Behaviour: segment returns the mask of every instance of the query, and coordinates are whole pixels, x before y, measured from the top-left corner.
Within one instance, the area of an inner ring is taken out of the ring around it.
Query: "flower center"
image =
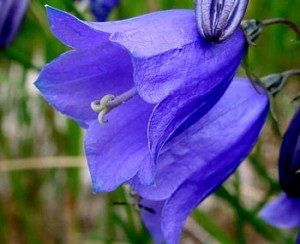
[[[98,112],[98,120],[100,124],[104,125],[108,122],[104,117],[106,114],[114,108],[119,106],[119,105],[124,103],[136,95],[137,95],[137,91],[135,87],[134,87],[129,90],[125,92],[118,96],[115,96],[111,94],[104,95],[100,100],[96,100],[91,103],[91,107],[94,112]]]

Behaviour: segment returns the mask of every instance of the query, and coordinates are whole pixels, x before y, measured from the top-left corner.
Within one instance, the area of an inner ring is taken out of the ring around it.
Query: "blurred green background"
[[[0,211],[0,243],[151,243],[151,238],[139,219],[137,211],[130,206],[116,206],[114,202],[127,201],[125,192],[122,188],[110,194],[93,194],[82,145],[83,132],[77,124],[55,111],[40,97],[33,83],[43,65],[67,50],[49,31],[44,5],[47,4],[68,11],[81,18],[94,20],[85,5],[68,0],[31,0],[28,10],[18,36],[10,46],[0,50]],[[291,117],[298,106],[298,102],[290,103],[300,90],[298,77],[291,77],[285,87],[273,100],[272,104],[279,121],[279,131],[273,119],[269,120],[258,143],[247,160],[240,168],[219,190],[196,209],[188,220],[182,235],[182,243],[293,243],[297,232],[278,230],[270,227],[257,217],[257,213],[266,202],[280,192],[277,180],[277,160],[281,137]],[[296,39],[295,33],[282,24],[266,27],[254,46],[249,48],[249,63],[252,70],[256,75],[261,76],[300,67],[300,46]],[[300,26],[300,0],[273,1],[269,0],[250,0],[245,18],[265,19],[279,17],[287,18]],[[193,0],[186,1],[178,0],[121,0],[120,4],[112,13],[108,19],[123,19],[154,11],[175,8],[193,8]],[[242,68],[239,73],[244,74]]]

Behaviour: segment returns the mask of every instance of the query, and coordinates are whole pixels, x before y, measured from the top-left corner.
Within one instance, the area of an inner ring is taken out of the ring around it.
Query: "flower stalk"
[[[255,45],[254,41],[259,37],[264,27],[267,26],[275,24],[284,24],[286,25],[296,33],[299,38],[300,34],[300,29],[296,24],[289,20],[284,18],[275,18],[271,19],[267,19],[262,21],[260,21],[254,19],[244,20],[241,22],[241,26],[243,30],[249,45],[255,46]]]

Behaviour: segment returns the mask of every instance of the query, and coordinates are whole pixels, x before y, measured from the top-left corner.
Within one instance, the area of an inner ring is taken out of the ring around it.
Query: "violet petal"
[[[221,64],[224,57],[223,55],[235,56],[238,58],[240,53],[244,52],[246,44],[240,30],[236,33],[235,38],[231,38],[226,45],[216,45],[208,43],[200,37],[196,27],[194,11],[188,10],[172,10],[156,12],[125,20],[106,22],[84,22],[67,13],[48,7],[47,9],[52,31],[64,43],[77,49],[103,45],[107,42],[112,42],[123,47],[128,53],[128,58],[131,59],[133,67],[133,78],[140,96],[148,102],[155,103],[162,100],[173,91],[186,84],[201,81],[203,74],[208,74],[210,71],[210,67],[214,67],[216,63]]]
[[[156,183],[157,187],[143,186],[136,177],[131,182],[135,190],[143,197],[153,200],[160,200],[168,198],[177,188],[183,182],[195,171],[202,168],[206,169],[208,162],[213,163],[218,154],[222,153],[231,155],[229,152],[231,145],[243,137],[241,136],[251,126],[253,126],[251,133],[255,134],[260,127],[254,127],[255,118],[259,118],[261,124],[267,112],[267,99],[264,93],[259,95],[247,79],[243,78],[235,78],[224,95],[212,109],[198,121],[187,129],[181,134],[174,138],[165,145],[157,161],[156,178]],[[244,152],[250,146],[246,142],[244,147],[242,143],[235,148],[239,152]],[[248,112],[247,109],[250,109],[251,105],[258,107],[257,111]],[[244,123],[243,126],[238,127],[236,121],[239,115],[241,118],[239,123]],[[249,140],[254,139],[249,136]],[[219,142],[222,137],[222,143]],[[254,143],[254,140],[250,142]]]
[[[163,242],[163,237],[161,227],[161,212],[164,205],[165,201],[152,201],[144,199],[139,203],[148,208],[154,209],[155,213],[152,213],[148,211],[144,210],[141,211],[141,216],[146,227],[149,231],[155,243],[159,244]]]
[[[126,52],[108,43],[105,49],[100,49],[96,48],[83,50],[74,50],[63,54],[50,63],[45,66],[41,72],[35,84],[47,101],[58,110],[63,113],[78,121],[85,121],[85,125],[89,121],[97,118],[97,114],[91,109],[90,105],[92,101],[101,99],[104,95],[109,94],[118,95],[129,89],[134,85],[132,79],[132,67],[130,62],[127,58]],[[100,56],[94,54],[102,52]]]
[[[62,42],[66,45],[76,49],[85,49],[92,48],[98,46],[105,45],[105,43],[109,42],[109,33],[98,31],[86,24],[86,22],[80,20],[74,16],[68,13],[52,7],[50,6],[46,6],[47,13],[48,19],[52,33]]]
[[[241,33],[237,32],[228,42],[222,45],[214,45],[206,48],[206,58],[211,57],[211,60],[199,60],[199,63],[203,63],[207,62],[203,69],[200,68],[196,71],[200,78],[191,81],[172,93],[171,95],[167,97],[156,106],[151,116],[149,123],[148,135],[149,139],[150,151],[155,163],[162,147],[171,136],[175,133],[181,133],[177,130],[185,123],[197,110],[198,115],[198,119],[201,117],[200,112],[203,115],[214,105],[223,94],[232,80],[233,76],[243,57],[244,51],[244,46],[241,40],[243,38]],[[213,59],[217,52],[217,59]],[[232,45],[233,41],[237,44]],[[226,45],[231,44],[232,46]]]
[[[289,198],[285,193],[281,193],[279,197],[274,200],[266,205],[261,211],[259,215],[263,219],[270,224],[275,226],[279,228],[290,228],[299,227],[300,225],[300,198]]]
[[[105,117],[109,122],[105,125],[100,125],[98,121],[91,123],[87,131],[85,138],[85,150],[92,182],[94,192],[110,191],[114,190],[123,183],[127,182],[131,178],[137,173],[145,157],[149,157],[149,152],[147,146],[147,135],[146,137],[147,124],[153,105],[147,104],[138,97],[134,97],[125,104],[118,107],[110,111]]]
[[[202,162],[195,170],[191,170],[191,173],[176,190],[166,202],[162,214],[162,226],[165,239],[169,243],[177,243],[185,220],[190,212],[204,199],[215,190],[234,172],[241,162],[248,154],[255,143],[265,121],[268,111],[268,100],[267,96],[261,88],[261,95],[255,91],[251,84],[244,79],[235,79],[220,101],[200,121],[208,122],[203,129],[199,128],[191,127],[198,139],[196,141],[191,140],[191,146],[197,148],[198,150],[191,148],[190,150],[194,154],[202,155],[197,159]],[[195,157],[192,163],[196,162]]]

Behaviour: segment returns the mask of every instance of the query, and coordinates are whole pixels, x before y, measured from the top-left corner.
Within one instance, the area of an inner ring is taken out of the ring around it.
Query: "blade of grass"
[[[213,237],[218,241],[221,243],[225,244],[229,244],[234,243],[234,240],[231,239],[226,232],[225,232],[219,227],[215,224],[209,216],[199,209],[195,209],[192,213],[191,216],[195,221]]]
[[[260,219],[250,211],[243,207],[237,200],[237,199],[228,192],[227,189],[222,186],[216,192],[216,196],[222,199],[228,203],[232,207],[236,210],[244,221],[250,224],[257,232],[268,240],[270,241],[274,241],[279,238],[280,238],[280,235],[276,232],[272,231],[265,225],[264,221]]]

